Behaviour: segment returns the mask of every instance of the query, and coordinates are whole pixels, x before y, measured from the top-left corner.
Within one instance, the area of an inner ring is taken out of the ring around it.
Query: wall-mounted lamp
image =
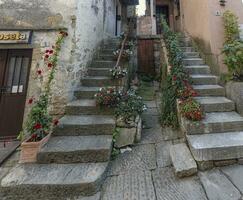
[[[219,2],[221,6],[225,6],[226,2],[226,0],[219,0]]]

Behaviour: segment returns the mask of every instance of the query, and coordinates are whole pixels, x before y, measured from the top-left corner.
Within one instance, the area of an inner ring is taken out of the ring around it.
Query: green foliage
[[[139,96],[136,95],[134,91],[128,91],[127,93],[122,96],[121,100],[117,106],[115,110],[115,113],[117,117],[122,117],[125,122],[128,123],[132,120],[132,121],[134,120],[136,116],[141,114],[146,110],[146,106],[143,101],[143,99]]]
[[[113,132],[113,146],[111,155],[111,159],[114,160],[120,153],[120,149],[115,147],[114,145],[116,142],[116,138],[120,133],[120,129],[119,128],[115,128]]]
[[[180,111],[182,115],[183,116],[193,121],[198,121],[202,120],[203,116],[201,110],[200,104],[198,102],[191,98],[190,98],[186,100],[181,102],[180,105]]]
[[[228,44],[233,42],[237,39],[239,38],[239,32],[238,17],[234,15],[235,14],[230,11],[229,10],[225,12],[224,11],[223,18],[225,30],[225,44]]]
[[[242,81],[243,79],[243,42],[239,40],[239,31],[238,18],[230,11],[226,11],[223,16],[225,31],[225,41],[224,46],[222,51],[225,55],[224,62],[227,66],[232,80],[238,80]]]

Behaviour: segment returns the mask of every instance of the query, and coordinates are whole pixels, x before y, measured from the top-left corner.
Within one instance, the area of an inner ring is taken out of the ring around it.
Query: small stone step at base
[[[83,86],[96,87],[103,87],[110,86],[114,86],[118,83],[116,81],[111,79],[110,77],[102,76],[87,76],[89,77],[85,77],[81,79],[81,82]]]
[[[209,66],[205,65],[194,65],[190,66],[186,66],[184,67],[186,71],[190,74],[202,74],[200,75],[204,74],[207,75],[205,74],[210,74],[210,70]]]
[[[214,85],[215,83],[215,86],[218,82],[218,78],[217,76],[209,75],[190,75],[190,77],[193,83],[193,85]]]
[[[193,85],[194,90],[200,95],[198,96],[225,96],[225,88],[222,87],[218,85]]]
[[[41,149],[37,156],[37,162],[42,164],[55,163],[65,164],[66,163],[83,163],[94,162],[92,163],[101,162],[105,162],[109,161],[112,145],[112,136],[104,135],[99,136],[67,136],[51,137],[47,144]]]
[[[228,112],[233,111],[235,110],[235,106],[234,102],[224,97],[195,97],[195,98],[200,104],[204,112]]]
[[[196,161],[213,161],[222,160],[237,159],[243,157],[243,132],[228,132],[224,133],[217,133],[198,135],[187,135],[187,139],[192,153]]]
[[[233,112],[210,112],[212,113],[207,113],[206,112],[205,117],[202,121],[196,122],[190,121],[184,118],[181,121],[182,128],[188,133],[186,134],[202,134],[213,133],[228,132],[239,131],[243,130],[243,117],[238,114],[239,113]]]
[[[75,91],[74,92],[74,96],[78,99],[94,99],[94,95],[99,91],[100,87],[81,87]]]
[[[30,164],[18,165],[10,171],[10,173],[6,176],[5,176],[1,182],[0,190],[2,195],[8,199],[32,199],[45,200],[52,199],[65,200],[68,198],[72,199],[81,196],[92,195],[98,192],[105,177],[107,167],[109,163],[82,163],[80,164]]]
[[[201,65],[205,64],[203,59],[199,58],[185,58],[184,60],[183,58],[183,62],[185,66],[197,65]]]
[[[193,175],[197,173],[197,165],[192,156],[190,151],[185,143],[181,143],[181,144],[172,145],[170,149],[170,154],[173,166],[174,166],[175,174],[180,178]]]
[[[81,99],[83,100],[79,100],[73,101],[67,104],[66,109],[66,114],[69,115],[112,115],[114,110],[113,109],[100,107],[96,105],[96,101],[95,100],[87,99]]]
[[[114,118],[110,116],[96,115],[92,115],[72,116],[68,116],[68,115],[61,118],[60,123],[55,129],[53,134],[57,136],[77,136],[98,135],[112,135],[113,131],[115,127],[115,120]]]

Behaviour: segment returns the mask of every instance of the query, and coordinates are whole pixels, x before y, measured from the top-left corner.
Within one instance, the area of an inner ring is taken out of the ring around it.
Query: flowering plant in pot
[[[36,73],[38,78],[40,79],[43,85],[42,91],[40,95],[37,99],[32,96],[28,101],[28,105],[31,106],[30,113],[29,113],[25,124],[22,131],[19,135],[19,139],[23,139],[26,135],[30,136],[21,144],[21,149],[20,162],[23,163],[31,162],[35,162],[37,154],[41,147],[49,140],[50,134],[53,129],[58,123],[57,119],[53,120],[48,110],[50,102],[51,96],[51,87],[55,74],[58,62],[58,58],[61,48],[62,43],[63,45],[64,39],[69,35],[65,32],[61,31],[58,35],[57,40],[55,44],[51,49],[47,49],[44,55],[44,65],[43,69],[37,69]],[[47,79],[48,80],[44,81],[44,76],[43,74],[45,70],[47,73]]]
[[[96,104],[102,107],[107,107],[112,108],[116,107],[118,103],[120,100],[122,93],[121,91],[116,89],[116,87],[102,87],[104,88],[100,88],[99,92],[95,94]]]
[[[128,73],[126,69],[122,69],[119,65],[118,67],[114,67],[114,68],[110,70],[111,75],[112,79],[120,79],[124,78],[127,74]]]

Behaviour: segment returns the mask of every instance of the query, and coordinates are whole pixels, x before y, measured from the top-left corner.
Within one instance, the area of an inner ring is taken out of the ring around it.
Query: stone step
[[[69,115],[112,115],[114,110],[112,109],[106,108],[102,108],[96,105],[96,101],[91,99],[82,99],[80,100],[76,100],[71,102],[67,104],[66,109],[66,114]]]
[[[183,55],[187,58],[192,58],[196,57],[196,58],[200,57],[200,54],[197,52],[184,52]]]
[[[103,62],[103,60],[106,61],[116,61],[116,60],[113,54],[99,54],[98,56],[98,60],[102,60]]]
[[[101,50],[100,48],[100,53],[103,54],[108,54],[113,55],[113,52],[117,50],[118,49],[112,48],[102,48]]]
[[[192,45],[192,44],[191,40],[187,39],[189,40],[185,39],[182,39],[184,40],[179,40],[180,45],[184,47],[191,47]]]
[[[191,66],[186,66],[184,67],[186,71],[190,74],[203,74],[207,75],[205,74],[210,74],[211,70],[210,72],[210,67],[206,65],[193,65]]]
[[[92,62],[91,67],[92,69],[92,67],[97,68],[114,68],[116,64],[116,61],[112,61],[100,60],[96,60]]]
[[[181,144],[172,145],[170,149],[170,155],[175,172],[176,175],[181,178],[184,177],[193,175],[197,173],[197,165],[192,156],[190,151],[185,143],[179,143]]]
[[[110,76],[111,74],[110,69],[112,68],[88,68],[88,72],[89,76]]]
[[[184,61],[183,62],[185,66],[198,65],[204,65],[205,63],[203,59],[199,58],[186,58],[182,60]]]
[[[75,92],[74,90],[74,96],[78,99],[93,99],[95,94],[99,91],[100,87],[82,87],[78,88]]]
[[[198,135],[187,135],[187,139],[191,150],[194,157],[197,161],[209,161],[224,160],[242,158],[243,156],[243,132],[226,132],[224,133],[217,133]]]
[[[195,49],[192,47],[181,47],[181,50],[184,52],[195,52]]]
[[[218,82],[218,78],[217,76],[209,75],[203,75],[199,74],[201,75],[190,75],[190,77],[194,85],[216,85]]]
[[[195,99],[199,102],[201,106],[205,113],[206,112],[228,112],[233,111],[235,110],[235,106],[234,102],[224,97],[196,97]]]
[[[85,77],[81,79],[81,82],[83,86],[95,87],[99,87],[114,86],[117,84],[115,80],[113,80],[109,77],[103,76],[87,76],[89,77]]]
[[[92,195],[98,192],[105,177],[107,167],[109,163],[81,163],[77,164],[28,164],[18,165],[10,171],[10,172],[1,182],[1,194],[8,199],[36,199],[41,200],[58,199],[62,200],[67,199],[75,199],[75,197],[82,195],[86,196]]]
[[[226,132],[239,131],[243,130],[243,117],[238,114],[239,113],[233,112],[213,112],[211,113],[205,113],[205,118],[201,121],[196,123],[194,122],[189,121],[185,119],[182,119],[182,127],[186,130],[187,134],[202,134],[213,133]]]
[[[89,163],[105,162],[109,161],[112,147],[112,136],[106,135],[101,135],[99,136],[67,136],[51,137],[47,144],[41,149],[37,156],[37,162],[42,164],[57,163],[61,164],[76,163]]]
[[[98,135],[112,135],[113,131],[115,127],[115,120],[114,118],[110,116],[96,115],[87,115],[75,116],[71,115],[69,116],[67,115],[62,118],[61,117],[60,123],[55,129],[53,134],[56,136],[77,136]]]
[[[198,96],[225,96],[225,88],[224,88],[219,85],[193,85],[194,90],[200,95]]]

